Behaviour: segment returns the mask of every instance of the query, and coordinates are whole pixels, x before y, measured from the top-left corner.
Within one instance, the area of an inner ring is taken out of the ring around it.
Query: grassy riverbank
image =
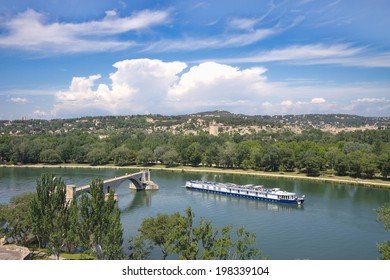
[[[390,188],[390,180],[376,179],[365,179],[342,176],[323,175],[316,177],[310,177],[305,174],[293,172],[287,172],[283,173],[248,170],[236,169],[226,169],[211,167],[195,167],[187,166],[167,167],[163,165],[153,165],[151,166],[146,166],[151,170],[160,170],[176,172],[212,173],[233,174],[242,175],[257,176],[269,178],[278,178],[298,180],[304,180],[322,182],[328,182],[363,186],[367,187]],[[0,165],[4,168],[10,167],[11,168],[83,168],[106,169],[106,168],[119,169],[136,169],[136,170],[145,168],[145,166],[126,166],[104,165],[94,166],[83,164],[65,164],[53,165],[35,164],[33,165]]]

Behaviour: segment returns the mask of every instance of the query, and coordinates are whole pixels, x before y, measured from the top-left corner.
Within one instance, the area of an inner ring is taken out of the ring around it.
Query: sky
[[[153,1],[149,0],[1,0],[0,11],[0,120],[29,119],[51,119],[89,116],[151,114],[176,115],[215,110],[222,110],[249,115],[322,114],[352,114],[364,116],[390,116],[390,0],[241,0],[180,1],[176,0]]]

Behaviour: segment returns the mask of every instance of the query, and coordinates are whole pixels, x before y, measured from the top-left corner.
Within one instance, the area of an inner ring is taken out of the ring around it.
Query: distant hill
[[[338,114],[317,114],[295,115],[275,115],[273,116],[261,115],[250,116],[252,115],[236,114],[221,110],[216,110],[176,116],[152,115],[106,116],[85,117],[66,119],[40,120],[36,119],[26,120],[18,120],[10,121],[6,120],[0,121],[0,135],[18,135],[51,133],[56,134],[60,134],[75,131],[85,131],[91,133],[106,134],[111,131],[132,130],[145,130],[149,132],[158,131],[170,131],[176,133],[197,133],[203,131],[208,132],[211,125],[217,128],[218,132],[237,133],[250,133],[254,131],[286,129],[296,132],[307,129],[319,129],[335,133],[343,130],[372,129],[381,129],[390,128],[390,117],[366,117],[354,115]]]

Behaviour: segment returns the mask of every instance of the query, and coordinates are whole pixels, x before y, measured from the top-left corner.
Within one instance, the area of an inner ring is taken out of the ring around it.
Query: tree
[[[127,147],[123,145],[119,147],[114,149],[110,154],[110,158],[112,158],[114,162],[114,164],[120,166],[134,164],[136,161],[136,156],[135,152],[127,148]]]
[[[221,231],[209,221],[203,218],[199,219],[198,225],[195,224],[195,213],[188,207],[183,215],[176,213],[170,215],[164,214],[159,214],[155,217],[148,218],[143,221],[139,229],[140,235],[133,237],[129,240],[130,245],[131,259],[139,259],[147,256],[154,246],[158,246],[162,252],[162,258],[164,259],[170,254],[177,255],[179,259],[191,260],[200,259],[253,259],[261,256],[261,252],[255,246],[255,235],[250,233],[243,228],[239,228],[236,232],[236,236],[232,238],[231,234],[232,226],[223,227]],[[149,243],[152,247],[147,247]]]
[[[39,180],[37,180],[36,193],[30,205],[30,215],[33,232],[38,240],[39,246],[48,248],[51,253],[55,254],[58,259],[63,246],[68,227],[68,204],[66,201],[66,190],[64,181],[60,178],[56,178],[54,175],[48,174],[43,174]]]
[[[378,160],[378,163],[381,174],[384,178],[387,178],[390,173],[390,151],[380,156]]]
[[[335,170],[338,176],[346,176],[348,172],[349,168],[349,162],[348,158],[345,154],[341,153],[337,156],[335,164]]]
[[[228,168],[233,168],[235,167],[237,163],[236,146],[237,144],[233,142],[226,142],[219,150],[219,161],[222,166]]]
[[[31,203],[34,197],[34,193],[25,193],[11,198],[10,204],[0,204],[0,222],[6,222],[5,233],[7,237],[11,237],[16,244],[27,245],[28,240],[32,232],[31,223],[29,217],[26,213],[28,213]]]
[[[339,151],[337,147],[330,147],[326,153],[325,154],[325,158],[327,162],[327,163],[331,170],[333,176],[334,169],[335,169],[337,157],[339,153]]]
[[[172,166],[174,166],[178,161],[179,163],[179,155],[176,151],[176,150],[171,149],[171,150],[166,151],[162,157],[162,162],[169,167]]]
[[[40,161],[44,163],[51,164],[61,163],[62,161],[60,154],[55,150],[53,149],[45,149],[47,150],[43,150],[40,154]]]
[[[86,156],[87,161],[90,162],[91,165],[101,165],[107,162],[108,155],[105,148],[101,147],[96,147],[91,150],[90,150]]]
[[[203,152],[200,143],[196,142],[194,142],[188,147],[186,151],[187,157],[189,163],[194,166],[198,166],[202,161],[202,156]]]
[[[142,148],[138,153],[137,159],[137,163],[139,163],[145,165],[146,165],[154,161],[154,157],[153,153],[151,149],[146,147],[147,148]]]
[[[378,221],[384,222],[384,227],[386,231],[390,232],[390,203],[388,203],[377,209],[378,217]],[[378,249],[380,253],[383,260],[390,260],[390,241],[385,241],[385,242],[378,245]]]
[[[280,160],[280,152],[278,147],[274,146],[268,146],[263,152],[262,160],[261,165],[264,167],[265,171],[277,171],[279,170]]]
[[[103,181],[98,178],[92,181],[90,185],[90,194],[82,194],[78,207],[79,219],[80,243],[86,248],[91,248],[95,252],[98,259],[119,259],[123,258],[123,252],[122,248],[123,238],[123,230],[120,221],[120,214],[114,199],[114,194],[111,190],[107,197],[103,190]]]
[[[361,173],[363,172],[362,160],[364,156],[364,154],[362,151],[358,150],[359,151],[350,152],[352,153],[348,154],[349,166],[350,174],[355,177],[361,177]]]
[[[317,155],[315,151],[311,149],[304,151],[299,154],[299,163],[302,169],[304,169],[307,175],[310,176],[318,176],[323,164],[323,161],[321,157]]]
[[[144,219],[138,230],[143,238],[149,240],[151,244],[159,247],[162,253],[162,259],[166,259],[166,258],[172,251],[172,237],[171,230],[175,227],[178,217],[178,213],[171,215],[158,213],[156,218],[152,217]]]

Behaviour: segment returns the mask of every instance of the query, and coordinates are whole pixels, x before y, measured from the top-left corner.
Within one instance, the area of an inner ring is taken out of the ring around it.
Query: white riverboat
[[[302,205],[306,196],[303,195],[299,197],[296,193],[283,191],[278,188],[266,188],[261,185],[239,185],[227,183],[210,182],[204,181],[187,181],[185,187],[188,189],[214,193],[241,197],[260,200],[266,201]]]

